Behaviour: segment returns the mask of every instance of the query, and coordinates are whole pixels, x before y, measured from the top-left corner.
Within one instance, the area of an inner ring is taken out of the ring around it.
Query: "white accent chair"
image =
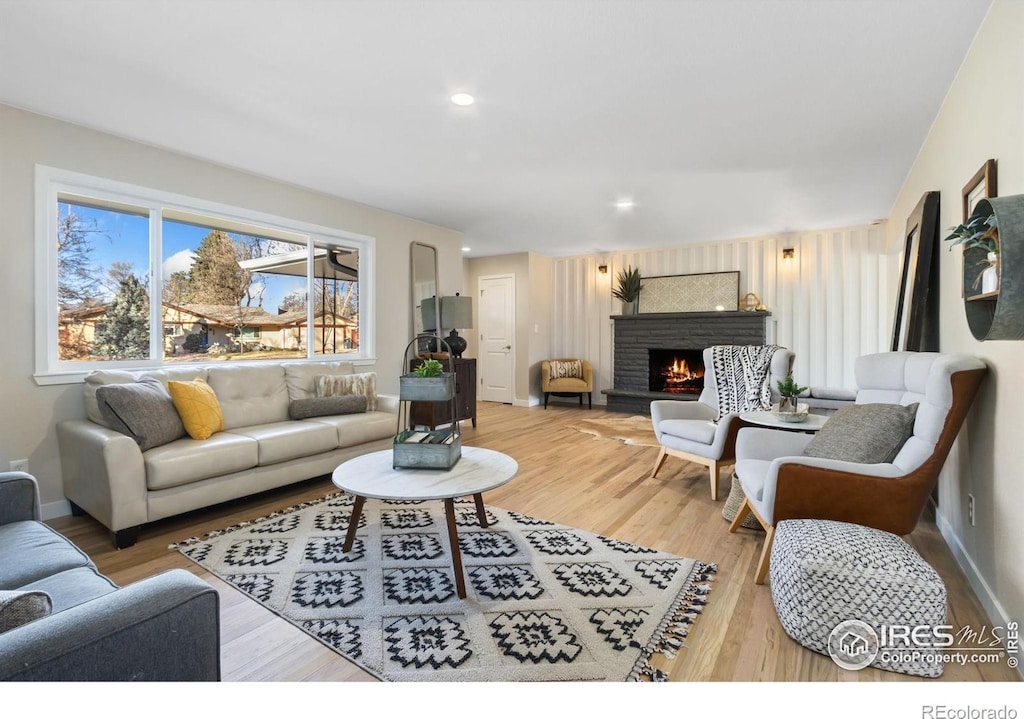
[[[855,363],[855,377],[858,387],[856,404],[919,404],[912,434],[891,463],[868,464],[805,456],[804,451],[814,436],[790,431],[746,427],[739,431],[736,446],[735,474],[746,496],[729,529],[734,533],[751,513],[767,532],[754,582],[762,585],[768,572],[775,528],[782,521],[792,519],[826,519],[862,525],[904,536],[913,531],[935,485],[941,470],[988,368],[976,357],[960,354],[943,354],[932,352],[886,352],[858,357]]]
[[[726,414],[716,423],[719,408],[717,387],[712,359],[712,347],[703,349],[703,357],[705,368],[704,387],[697,401],[657,400],[651,402],[651,415],[653,427],[661,449],[650,477],[655,478],[669,455],[708,467],[710,476],[711,500],[718,500],[719,469],[734,463],[736,434],[741,426],[746,426],[737,413]],[[795,356],[791,350],[780,348],[773,354],[769,368],[769,383],[773,399],[777,399],[776,382],[783,380],[791,372]]]

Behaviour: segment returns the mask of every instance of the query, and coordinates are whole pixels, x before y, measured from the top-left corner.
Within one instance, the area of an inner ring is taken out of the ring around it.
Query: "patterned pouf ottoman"
[[[854,524],[824,520],[787,520],[777,524],[770,564],[770,584],[774,605],[786,634],[804,646],[831,657],[844,669],[858,669],[870,666],[901,673],[929,677],[941,676],[944,668],[943,652],[949,652],[950,632],[935,628],[946,623],[947,593],[941,578],[908,543],[894,534]]]

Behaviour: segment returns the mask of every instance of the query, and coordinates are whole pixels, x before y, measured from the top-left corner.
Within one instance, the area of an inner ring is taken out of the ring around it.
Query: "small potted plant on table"
[[[790,372],[784,380],[777,381],[777,386],[780,396],[780,400],[778,405],[777,416],[784,421],[799,422],[806,418],[807,411],[801,412],[798,400],[800,394],[807,390],[807,386],[800,386],[794,379]]]

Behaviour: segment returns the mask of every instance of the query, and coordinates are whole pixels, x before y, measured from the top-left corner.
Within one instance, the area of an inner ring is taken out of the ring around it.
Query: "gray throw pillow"
[[[912,434],[918,403],[907,405],[872,403],[843,407],[830,417],[805,449],[805,456],[868,464],[892,462]]]
[[[35,620],[49,615],[52,610],[52,599],[46,592],[35,590],[22,591],[12,590],[0,590],[0,633],[8,631]]]
[[[304,419],[312,417],[358,413],[363,413],[367,411],[367,398],[363,395],[339,395],[327,397],[319,397],[291,400],[289,407],[289,416],[294,420]]]
[[[143,452],[186,436],[186,431],[179,414],[168,391],[160,381],[154,378],[144,378],[135,382],[103,385],[96,389],[96,397],[100,412],[111,428],[133,438]]]

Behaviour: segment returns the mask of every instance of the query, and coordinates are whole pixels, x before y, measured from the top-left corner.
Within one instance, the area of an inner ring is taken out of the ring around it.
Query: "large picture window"
[[[146,367],[172,363],[290,360],[337,354],[349,359],[372,359],[371,284],[374,238],[44,167],[37,167],[38,259],[37,382],[73,381],[97,367]]]

